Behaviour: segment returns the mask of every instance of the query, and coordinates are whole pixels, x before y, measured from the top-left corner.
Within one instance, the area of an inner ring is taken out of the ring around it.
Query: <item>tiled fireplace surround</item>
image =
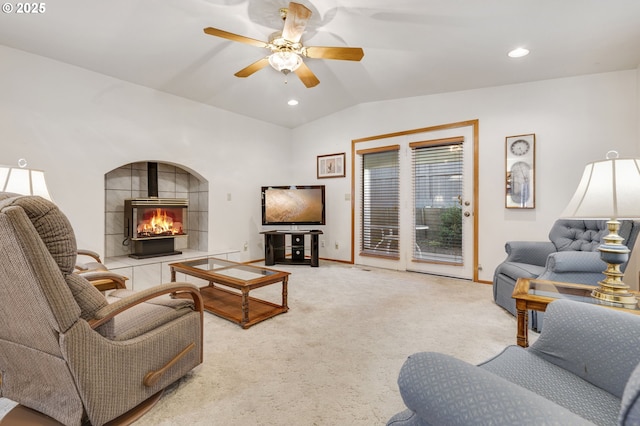
[[[129,258],[130,249],[128,245],[124,245],[124,200],[128,198],[148,197],[147,162],[136,162],[115,169],[105,175],[105,263],[109,269],[129,277],[127,286],[138,290],[170,281],[168,264],[185,258],[209,255],[226,258],[233,252],[224,250],[214,253],[208,253],[208,183],[176,165],[158,162],[158,198],[187,198],[189,202],[187,235],[175,238],[175,249],[183,252],[183,256],[166,256],[140,260]]]

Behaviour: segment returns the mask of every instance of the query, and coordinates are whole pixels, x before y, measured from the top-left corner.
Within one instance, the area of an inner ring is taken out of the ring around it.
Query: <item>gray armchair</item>
[[[410,356],[401,369],[398,381],[400,392],[407,408],[390,419],[387,426],[468,425],[636,425],[640,422],[640,316],[590,304],[566,300],[557,300],[548,305],[545,327],[536,342],[527,349],[517,346],[509,346],[497,356],[477,366],[472,365],[444,354],[423,352]]]
[[[506,243],[507,258],[495,270],[493,281],[493,296],[496,303],[516,316],[515,302],[512,295],[517,278],[535,278],[554,281],[595,285],[605,277],[602,273],[607,266],[600,258],[598,247],[609,232],[605,220],[561,220],[555,222],[549,233],[549,241],[511,241]],[[624,244],[633,249],[640,227],[640,222],[622,220],[619,233],[624,240]],[[540,331],[542,327],[542,312],[530,312],[529,323],[532,329]],[[626,264],[620,266],[623,272]]]
[[[74,273],[77,254],[76,240],[68,219],[54,204],[42,198],[0,192],[0,340],[0,395],[19,403],[21,407],[46,415],[65,425],[78,426],[82,424],[101,425],[123,416],[134,420],[156,400],[163,390],[202,362],[202,300],[197,287],[186,283],[165,284],[139,292],[122,289],[116,290],[107,298],[80,274]],[[191,297],[187,299],[172,299],[169,294],[183,292]],[[5,417],[2,422],[12,423]]]

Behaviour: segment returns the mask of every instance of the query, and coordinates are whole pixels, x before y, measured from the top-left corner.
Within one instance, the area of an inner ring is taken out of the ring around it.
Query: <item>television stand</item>
[[[318,248],[319,250],[318,238],[323,232],[319,230],[309,230],[311,231],[297,230],[286,231],[278,230],[260,232],[264,235],[265,241],[265,266],[271,266],[275,264],[295,264],[308,265],[315,267],[319,267]],[[305,257],[305,236],[310,235],[310,257]],[[290,247],[290,252],[286,249]],[[290,243],[287,245],[288,239]]]

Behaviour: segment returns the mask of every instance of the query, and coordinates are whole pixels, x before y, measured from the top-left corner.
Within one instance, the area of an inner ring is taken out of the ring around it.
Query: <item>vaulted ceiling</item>
[[[611,71],[635,69],[640,65],[640,0],[297,0],[313,12],[301,40],[307,46],[339,46],[362,47],[366,56],[359,62],[315,59],[304,60],[321,82],[316,87],[306,88],[294,74],[286,76],[268,67],[246,78],[237,78],[233,74],[270,53],[265,49],[208,35],[202,31],[206,26],[265,41],[283,25],[278,9],[289,5],[286,0],[56,0],[44,3],[44,13],[35,14],[1,13],[0,18],[0,44],[265,121],[291,128],[361,103]],[[532,51],[524,58],[510,59],[506,53],[519,45]],[[299,100],[298,107],[286,105],[290,97]]]

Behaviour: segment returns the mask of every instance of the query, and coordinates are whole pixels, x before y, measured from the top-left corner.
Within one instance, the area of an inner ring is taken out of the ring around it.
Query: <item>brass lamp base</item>
[[[634,295],[629,292],[629,286],[622,281],[623,274],[620,269],[620,265],[624,263],[628,260],[630,251],[626,246],[622,244],[623,239],[618,234],[620,223],[616,220],[611,220],[607,222],[609,231],[609,235],[604,237],[604,242],[599,248],[602,260],[607,263],[607,269],[603,272],[605,279],[599,282],[599,287],[593,290],[591,296],[598,299],[613,303],[628,305],[635,305],[638,301]]]
[[[599,282],[600,286],[592,291],[591,296],[597,299],[602,300],[609,302],[614,303],[625,305],[636,305],[638,301],[634,295],[630,293],[625,289],[617,290],[611,290],[601,285],[603,284]]]

